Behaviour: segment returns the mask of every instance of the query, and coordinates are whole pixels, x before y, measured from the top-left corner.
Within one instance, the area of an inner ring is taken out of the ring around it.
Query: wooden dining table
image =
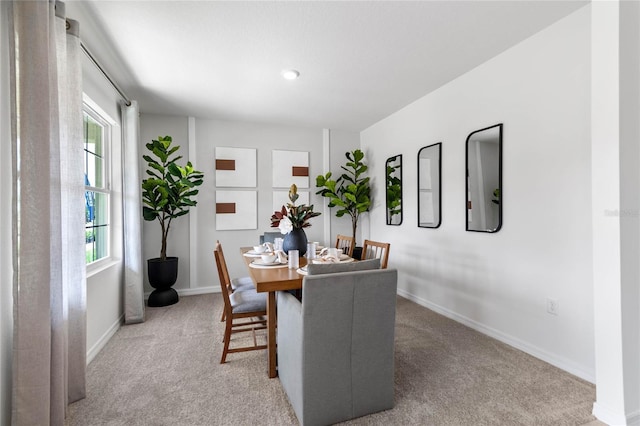
[[[241,252],[255,286],[257,292],[267,292],[267,340],[268,362],[268,376],[271,378],[277,377],[276,328],[277,323],[276,304],[276,291],[293,290],[302,288],[303,275],[299,274],[295,269],[290,269],[285,265],[281,267],[253,268],[249,266],[255,257],[244,256],[244,254],[251,250],[251,247],[242,247]],[[307,259],[301,256],[299,260],[299,267],[304,267],[307,263]]]

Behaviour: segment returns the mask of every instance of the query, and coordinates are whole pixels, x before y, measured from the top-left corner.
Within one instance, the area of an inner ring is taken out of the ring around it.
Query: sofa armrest
[[[296,411],[302,409],[303,399],[303,384],[302,380],[303,372],[303,350],[302,305],[300,301],[290,293],[279,291],[277,294],[277,343],[278,365],[278,376],[283,387],[289,396],[290,402]]]

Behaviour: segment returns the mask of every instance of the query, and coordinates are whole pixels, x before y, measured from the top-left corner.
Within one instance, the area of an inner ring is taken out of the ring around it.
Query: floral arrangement
[[[288,203],[286,207],[283,205],[281,211],[275,211],[271,218],[271,227],[279,227],[281,234],[288,234],[294,229],[299,229],[311,226],[308,220],[321,214],[320,212],[313,212],[313,205],[308,206],[303,204],[298,206],[294,204],[299,197],[297,193],[297,187],[294,183],[290,188],[288,196],[291,203]]]

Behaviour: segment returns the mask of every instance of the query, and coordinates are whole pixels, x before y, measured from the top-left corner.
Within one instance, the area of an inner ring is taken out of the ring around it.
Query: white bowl
[[[267,249],[267,247],[263,245],[259,245],[257,246],[253,246],[254,251],[257,253],[264,253]]]
[[[277,257],[275,254],[264,254],[260,256],[263,263],[274,263]]]

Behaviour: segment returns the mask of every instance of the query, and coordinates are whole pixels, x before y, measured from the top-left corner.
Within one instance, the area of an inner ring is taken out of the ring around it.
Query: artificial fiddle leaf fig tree
[[[172,145],[172,140],[171,136],[164,136],[145,145],[151,154],[143,155],[144,160],[148,163],[147,178],[142,181],[143,215],[144,219],[148,221],[158,220],[162,234],[160,257],[147,260],[147,270],[150,285],[156,289],[149,295],[148,302],[149,307],[167,306],[178,302],[179,298],[175,289],[171,288],[177,279],[178,271],[178,257],[167,257],[167,239],[173,219],[185,215],[189,212],[189,208],[197,204],[195,197],[198,193],[197,187],[203,183],[203,173],[194,169],[190,161],[183,167],[176,163],[183,157],[176,154],[180,147]]]
[[[338,218],[348,214],[351,217],[353,237],[356,238],[357,225],[361,214],[369,211],[371,206],[369,177],[364,176],[368,169],[367,165],[363,162],[364,154],[359,148],[351,152],[346,152],[345,155],[348,161],[341,167],[345,172],[336,180],[331,179],[333,173],[329,172],[325,175],[319,175],[316,179],[316,187],[323,188],[316,193],[329,198],[329,207],[339,207],[335,214]]]
[[[158,220],[162,234],[160,258],[166,260],[167,237],[169,233],[172,220],[178,217],[185,215],[189,212],[189,208],[197,204],[195,197],[198,193],[197,187],[203,183],[203,173],[194,169],[190,161],[183,167],[176,163],[183,157],[178,155],[170,158],[179,150],[180,146],[172,146],[172,136],[165,136],[146,144],[146,148],[150,151],[151,155],[143,155],[144,160],[148,163],[147,178],[142,181],[143,216],[146,221]]]

